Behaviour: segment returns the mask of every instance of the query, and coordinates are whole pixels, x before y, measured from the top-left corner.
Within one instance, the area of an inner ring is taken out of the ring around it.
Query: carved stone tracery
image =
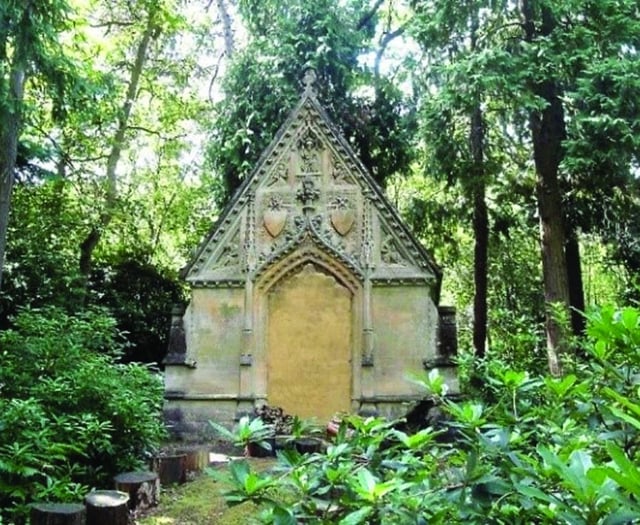
[[[202,279],[229,279],[233,272],[248,275],[298,246],[305,236],[317,239],[318,243],[349,261],[360,272],[368,272],[376,279],[408,280],[419,277],[429,273],[430,263],[414,245],[381,195],[370,183],[356,159],[349,154],[343,141],[336,136],[316,106],[315,98],[308,97],[300,106],[297,115],[280,134],[278,141],[272,146],[271,155],[264,159],[241,199],[246,211],[243,227],[230,239],[219,230],[206,247],[207,253],[218,252],[215,262],[207,265],[205,277],[200,275],[204,267],[202,250],[196,263],[191,265],[189,275],[192,282]],[[231,208],[227,221],[238,211]]]
[[[306,177],[311,175],[314,176],[319,176],[321,172],[321,153],[320,148],[322,144],[316,134],[309,126],[301,136],[298,142],[297,147],[300,159],[300,164],[298,176]]]
[[[331,157],[331,177],[334,183],[341,185],[348,184],[353,185],[352,178],[349,173],[349,170],[345,164],[334,154]]]
[[[401,254],[395,238],[391,234],[387,234],[381,243],[380,248],[381,262],[391,265],[405,265],[404,257]]]
[[[284,161],[281,161],[272,172],[267,183],[267,186],[281,186],[287,184],[289,175],[288,166]]]

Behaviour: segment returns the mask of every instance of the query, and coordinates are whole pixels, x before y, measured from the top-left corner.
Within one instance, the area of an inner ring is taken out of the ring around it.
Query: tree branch
[[[391,32],[386,32],[383,36],[380,41],[380,47],[376,53],[376,57],[374,63],[374,74],[377,79],[380,75],[380,63],[382,59],[383,55],[387,48],[390,43],[395,39],[402,35],[406,30],[406,24]]]
[[[231,16],[230,16],[228,7],[225,3],[225,0],[217,0],[217,5],[220,15],[223,28],[223,32],[225,45],[225,51],[228,58],[231,58],[235,50],[235,43],[233,33]]]
[[[214,84],[217,79],[219,72],[222,60],[226,53],[222,52],[219,57],[212,76],[211,80],[209,84],[208,93],[209,102],[214,103],[212,93]]]
[[[372,19],[381,7],[385,0],[377,0],[373,7],[360,18],[357,25],[357,30],[362,30]]]
[[[80,251],[79,268],[85,282],[85,288],[91,271],[93,252],[100,241],[105,230],[114,216],[118,196],[117,179],[117,166],[126,143],[126,133],[132,108],[138,92],[138,86],[151,42],[158,34],[157,11],[149,11],[146,27],[137,46],[135,60],[131,70],[124,102],[117,119],[117,124],[106,166],[106,192],[104,206],[96,224],[92,225],[90,232],[80,245]]]
[[[185,134],[178,134],[173,136],[169,136],[163,135],[161,131],[151,129],[143,126],[135,125],[131,125],[127,127],[127,129],[136,131],[140,131],[152,135],[154,135],[162,139],[167,141],[176,140],[182,138],[186,136]]]

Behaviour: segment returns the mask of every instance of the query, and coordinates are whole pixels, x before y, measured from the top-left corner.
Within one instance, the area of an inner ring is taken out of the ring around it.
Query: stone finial
[[[308,68],[305,72],[303,77],[303,81],[305,94],[309,94],[315,96],[316,93],[315,86],[317,79],[317,75],[314,69]]]

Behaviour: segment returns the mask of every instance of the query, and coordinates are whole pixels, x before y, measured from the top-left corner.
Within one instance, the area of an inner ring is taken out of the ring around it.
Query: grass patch
[[[134,522],[138,525],[245,525],[251,522],[253,517],[257,516],[259,509],[251,503],[246,503],[232,507],[228,507],[223,496],[224,492],[232,488],[226,482],[214,480],[205,474],[201,474],[193,480],[183,485],[162,488],[159,507],[150,510]],[[274,465],[275,459],[251,459],[252,466],[257,470],[264,470]],[[223,471],[227,469],[226,464],[217,468]]]

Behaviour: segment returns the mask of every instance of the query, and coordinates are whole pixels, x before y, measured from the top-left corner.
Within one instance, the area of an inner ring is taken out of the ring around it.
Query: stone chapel
[[[452,308],[438,306],[441,272],[425,248],[417,241],[317,101],[312,75],[306,75],[303,96],[181,273],[191,289],[188,307],[174,309],[165,373],[165,416],[172,432],[183,437],[197,435],[209,419],[231,425],[236,418],[263,404],[282,407],[286,413],[326,420],[338,412],[377,414],[395,417],[405,413],[409,404],[422,398],[425,394],[408,376],[437,367],[447,379],[451,392],[458,388],[452,358],[456,350],[455,313]]]

